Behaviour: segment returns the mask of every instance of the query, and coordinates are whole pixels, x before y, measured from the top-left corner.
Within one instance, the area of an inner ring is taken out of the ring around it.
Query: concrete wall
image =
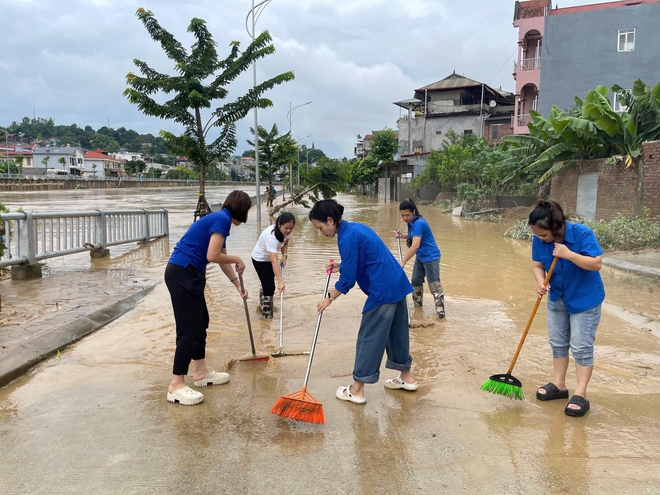
[[[657,26],[660,15],[660,4],[629,5],[624,7],[565,14],[549,15],[546,19],[542,58],[539,110],[546,117],[554,103],[562,110],[574,106],[574,96],[584,97],[589,90],[601,85],[609,87],[618,84],[625,88],[631,88],[634,81],[639,78],[652,87],[660,81],[660,68],[658,50],[660,43],[660,31]],[[636,28],[634,52],[617,52],[618,29]]]
[[[640,163],[638,168],[626,168],[622,162],[607,166],[604,159],[580,161],[577,165],[553,178],[551,188],[551,198],[563,205],[569,213],[575,212],[577,207],[578,178],[583,174],[594,173],[600,174],[598,178],[595,220],[611,220],[617,213],[627,216],[631,216],[641,214],[643,208],[648,208],[653,216],[660,216],[660,142],[652,142],[643,144],[643,159]]]
[[[70,180],[63,178],[62,180],[54,179],[0,179],[0,191],[9,191],[20,192],[35,191],[68,190],[76,189],[79,184],[88,189],[112,189],[118,187],[118,182],[120,188],[153,188],[176,187],[198,187],[199,184],[197,180],[145,180],[141,181],[133,180],[122,180],[120,183],[117,179],[111,180],[98,179],[96,180]],[[207,181],[205,186],[220,186],[225,185],[236,186],[255,185],[254,183],[232,182]],[[281,187],[281,183],[273,183],[279,192]]]
[[[406,118],[399,119],[398,123],[399,141],[399,153],[402,155],[413,153],[416,146],[422,146],[424,151],[441,150],[447,132],[452,129],[456,134],[461,135],[467,130],[471,130],[477,136],[479,136],[480,130],[480,120],[479,115],[458,115],[455,116],[426,118],[426,128],[424,128],[424,116],[414,118],[410,121]],[[412,149],[409,145],[409,129],[412,142]]]

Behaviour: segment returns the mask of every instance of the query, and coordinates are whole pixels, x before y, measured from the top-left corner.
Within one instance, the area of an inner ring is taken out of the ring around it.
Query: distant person
[[[412,273],[413,299],[414,305],[421,307],[423,303],[423,284],[426,277],[430,291],[434,297],[436,312],[439,319],[445,319],[444,292],[440,277],[440,263],[441,253],[435,240],[431,229],[428,223],[422,216],[415,204],[410,198],[400,203],[399,208],[402,219],[407,225],[407,235],[403,235],[396,229],[394,237],[406,239],[406,244],[409,248],[401,262],[402,268],[415,255],[415,260]]]
[[[208,263],[218,263],[226,276],[235,286],[242,298],[247,299],[249,293],[241,291],[237,273],[242,274],[245,268],[241,257],[227,255],[226,244],[232,225],[239,225],[247,221],[248,212],[252,205],[251,200],[246,192],[235,190],[229,194],[225,200],[221,211],[208,214],[193,223],[176,245],[165,270],[165,282],[170,293],[176,325],[176,346],[172,379],[168,389],[167,398],[169,402],[191,405],[200,404],[204,399],[203,394],[186,386],[185,377],[188,373],[190,362],[194,364],[193,381],[195,387],[203,387],[227,383],[230,377],[227,373],[213,371],[207,367],[205,359],[205,349],[209,316],[204,294],[206,282],[205,272]],[[236,272],[231,268],[234,263]]]
[[[285,284],[282,275],[280,264],[286,266],[287,259],[288,243],[295,226],[295,216],[289,212],[284,212],[277,218],[275,223],[264,230],[261,234],[251,254],[252,262],[261,282],[260,297],[260,308],[264,319],[273,318],[273,297],[275,290],[275,280],[277,280],[277,288],[279,292],[285,291]],[[277,255],[281,250],[281,261]]]
[[[554,382],[550,382],[537,390],[536,398],[542,401],[568,399],[569,392],[566,386],[566,377],[569,361],[569,348],[575,361],[577,383],[575,392],[565,408],[565,415],[580,417],[589,412],[590,404],[586,397],[586,390],[592,374],[594,363],[594,342],[601,315],[601,308],[605,295],[603,283],[599,272],[602,266],[601,259],[603,252],[593,231],[585,225],[568,222],[560,205],[554,201],[538,200],[530,214],[528,223],[534,235],[532,244],[533,274],[537,284],[536,291],[539,297],[549,292],[547,307],[547,324],[549,341],[553,354]],[[555,256],[559,258],[548,287],[544,285],[545,277]]]
[[[344,207],[333,200],[322,200],[315,204],[309,214],[312,224],[326,237],[337,237],[341,263],[326,264],[326,270],[339,271],[339,279],[327,297],[316,304],[319,314],[341,295],[347,293],[356,283],[367,296],[357,337],[356,352],[352,384],[340,387],[336,392],[336,398],[362,405],[366,402],[363,385],[377,383],[383,354],[387,354],[386,368],[401,372],[396,378],[385,380],[384,387],[392,389],[417,390],[418,385],[411,371],[412,357],[409,353],[409,329],[406,296],[413,291],[405,273],[384,243],[372,229],[362,224],[343,220]]]

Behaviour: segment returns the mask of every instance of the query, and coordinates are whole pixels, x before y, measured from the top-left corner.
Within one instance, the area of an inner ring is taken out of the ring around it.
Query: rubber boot
[[[433,282],[428,284],[434,297],[436,310],[437,315],[439,319],[445,319],[444,292],[440,283],[438,282]]]
[[[263,293],[263,289],[260,289],[259,292],[259,303],[258,312],[262,312],[264,299]]]
[[[265,319],[272,318],[273,316],[273,296],[263,296],[262,310],[262,314]]]
[[[414,306],[422,307],[423,303],[423,287],[419,286],[417,287],[413,287],[413,292],[412,299],[413,297]]]

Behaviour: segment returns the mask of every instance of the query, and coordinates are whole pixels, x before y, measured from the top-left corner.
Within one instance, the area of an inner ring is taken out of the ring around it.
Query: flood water
[[[441,276],[446,295],[447,319],[438,323],[427,291],[424,308],[412,311],[411,352],[420,389],[415,393],[383,390],[382,384],[367,386],[367,406],[344,403],[333,398],[337,386],[350,384],[356,334],[365,297],[356,288],[329,307],[323,319],[308,391],[324,404],[325,426],[293,423],[268,413],[279,396],[301,388],[307,357],[271,358],[267,364],[237,362],[231,369],[231,384],[204,390],[205,403],[188,408],[164,401],[174,349],[174,328],[168,292],[161,283],[136,309],[65,351],[61,360],[48,360],[21,379],[0,390],[0,476],[6,493],[317,493],[641,493],[660,494],[660,341],[605,309],[597,337],[595,370],[588,392],[592,409],[584,419],[564,416],[565,401],[537,402],[533,391],[552,379],[552,358],[546,338],[544,303],[540,308],[513,374],[522,381],[527,399],[516,402],[478,390],[491,373],[505,373],[535,301],[529,243],[503,238],[507,225],[475,222],[443,215],[437,209],[422,207],[442,251]],[[69,191],[37,193],[3,193],[1,201],[12,210],[77,211],[97,209],[166,208],[170,211],[170,237],[146,245],[112,247],[110,259],[91,261],[84,255],[50,260],[49,277],[63,271],[132,270],[159,281],[172,248],[190,224],[196,203],[195,188],[153,190]],[[338,256],[336,240],[320,236],[306,218],[307,209],[294,207],[297,223],[289,250],[284,301],[285,351],[308,350],[316,321],[315,308],[325,284],[324,263]],[[218,267],[209,266],[207,296],[211,320],[207,349],[208,363],[217,369],[250,351],[243,304]],[[660,315],[656,284],[606,269],[602,270],[610,305],[655,316]],[[342,195],[338,199],[345,207],[345,219],[370,225],[396,254],[393,230],[403,228],[396,205],[368,198]],[[245,284],[255,297],[259,287],[249,255],[268,217],[265,207],[258,227],[253,209],[247,224],[232,229],[227,252],[241,256],[246,264]],[[262,320],[256,310],[258,297],[248,302],[258,350],[277,351],[280,303],[276,299],[274,320]],[[210,188],[206,198],[213,203],[220,202],[231,188]],[[575,374],[570,368],[567,387],[575,389]],[[380,382],[397,374],[383,368]]]

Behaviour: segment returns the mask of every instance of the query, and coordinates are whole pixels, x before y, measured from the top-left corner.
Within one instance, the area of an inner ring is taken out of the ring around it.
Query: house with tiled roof
[[[96,150],[88,152],[84,155],[85,174],[100,177],[108,176],[109,177],[117,177],[125,175],[124,166],[126,160],[110,156],[108,152],[101,149],[96,149]]]

